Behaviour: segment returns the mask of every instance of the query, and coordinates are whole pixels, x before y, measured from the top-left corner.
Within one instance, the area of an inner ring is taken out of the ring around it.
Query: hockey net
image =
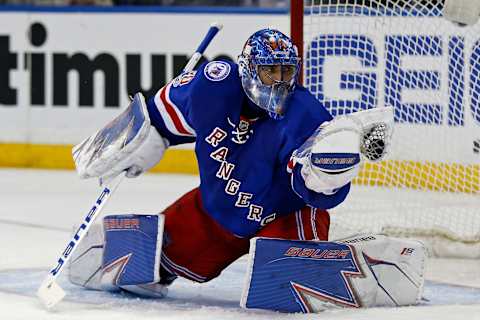
[[[434,254],[444,256],[480,257],[480,23],[462,27],[442,18],[443,2],[432,0],[322,0],[304,1],[303,17],[295,16],[294,4],[303,2],[293,0],[292,5],[292,36],[297,43],[303,36],[303,83],[325,106],[334,115],[389,105],[395,108],[395,126],[391,152],[387,159],[379,163],[365,163],[346,201],[332,212],[331,238],[336,238],[366,232],[371,232],[418,238],[428,241]]]

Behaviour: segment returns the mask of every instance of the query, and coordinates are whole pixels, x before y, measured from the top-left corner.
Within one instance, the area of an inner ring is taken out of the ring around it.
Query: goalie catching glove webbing
[[[81,178],[99,177],[104,181],[117,176],[125,170],[127,177],[135,177],[148,170],[160,161],[169,142],[162,138],[156,129],[151,125],[144,97],[141,93],[137,93],[126,110],[102,129],[73,148],[73,156],[77,171]]]
[[[347,184],[358,174],[362,158],[371,161],[379,161],[387,154],[393,127],[393,107],[381,107],[339,116],[331,121],[322,124],[301,147],[292,154],[293,165],[302,164],[301,174],[307,188],[316,192],[327,194],[335,193],[338,189]]]

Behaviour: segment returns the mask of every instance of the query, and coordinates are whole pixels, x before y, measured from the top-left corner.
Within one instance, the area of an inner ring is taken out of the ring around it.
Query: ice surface
[[[36,290],[66,244],[73,226],[79,223],[97,196],[99,189],[94,181],[81,181],[72,170],[70,171],[12,170],[0,169],[0,241],[2,252],[0,263],[0,319],[115,319],[119,320],[144,319],[197,319],[201,320],[232,319],[336,319],[397,319],[401,320],[420,319],[480,319],[480,289],[472,287],[480,284],[480,264],[478,260],[467,261],[438,259],[429,261],[428,278],[436,282],[426,282],[425,293],[426,301],[420,306],[391,309],[377,308],[358,310],[335,310],[316,315],[284,314],[258,310],[244,310],[239,307],[246,261],[243,257],[224,271],[220,277],[206,284],[197,284],[181,279],[173,284],[168,298],[163,300],[148,300],[120,294],[114,295],[107,293],[83,290],[70,284],[63,277],[58,282],[67,292],[67,298],[52,312],[46,311],[35,297]],[[124,181],[105,208],[105,213],[155,213],[163,209],[178,197],[198,184],[198,178],[190,176],[157,174]],[[457,286],[442,284],[437,281],[457,282]]]

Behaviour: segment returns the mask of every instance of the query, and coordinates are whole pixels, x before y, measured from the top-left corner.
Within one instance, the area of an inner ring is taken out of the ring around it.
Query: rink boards
[[[64,9],[60,10],[0,11],[0,18],[5,22],[0,34],[0,72],[3,76],[0,84],[0,166],[48,168],[73,168],[70,151],[72,146],[97,130],[117,115],[128,103],[128,95],[140,90],[153,94],[180,70],[212,21],[223,23],[224,28],[206,51],[207,59],[226,58],[235,59],[247,37],[256,30],[266,26],[273,26],[289,34],[289,13],[276,10],[251,11],[191,10],[167,10],[126,12],[108,9],[80,12]],[[480,137],[471,133],[480,132],[480,103],[457,104],[437,96],[439,100],[427,102],[440,105],[444,102],[443,114],[460,114],[452,109],[462,105],[461,113],[465,120],[436,123],[406,122],[398,118],[397,132],[413,132],[411,152],[402,158],[370,165],[371,170],[362,172],[356,182],[361,184],[394,185],[441,190],[456,190],[468,193],[479,192]],[[358,63],[354,57],[335,53],[335,59],[325,62],[324,94],[343,101],[359,95],[356,89],[345,90],[336,79],[358,71]],[[192,144],[168,150],[164,159],[153,171],[191,173],[198,173]],[[436,49],[431,57],[408,57],[408,69],[421,69],[427,59],[431,64],[429,77],[437,80],[441,87],[449,82],[451,58],[447,50]],[[449,136],[457,148],[448,154],[460,158],[456,163],[441,153],[443,144],[435,144],[426,138]],[[371,50],[381,57],[382,37],[396,36],[378,34],[378,38],[360,34],[357,38],[367,39]],[[365,67],[360,71],[373,73],[380,83],[387,72],[380,58],[377,65]],[[331,18],[336,32],[347,34],[355,33],[342,19]],[[411,88],[404,92],[402,97],[411,103],[417,97],[422,100],[421,88]],[[335,62],[349,58],[351,70],[334,69]],[[472,101],[471,82],[467,81],[462,91],[467,102]],[[379,88],[375,106],[382,104],[385,93],[383,88]],[[464,69],[468,81],[473,73],[468,67]],[[435,30],[430,30],[432,42],[436,42]],[[466,45],[477,49],[480,45],[476,42]],[[445,39],[439,46],[446,48],[449,42]],[[317,39],[331,37],[328,31]],[[436,89],[432,88],[422,88],[431,94]],[[441,61],[442,68],[435,67],[435,61]],[[401,24],[393,32],[401,33]],[[385,173],[398,177],[393,181]],[[466,56],[472,56],[471,51],[466,50]],[[420,106],[424,101],[416,101]]]
[[[31,7],[25,11],[0,11],[2,26],[0,35],[0,71],[3,75],[0,84],[0,167],[73,168],[71,157],[71,147],[106,124],[128,105],[128,96],[140,90],[152,94],[180,71],[203,37],[212,21],[222,23],[224,28],[207,49],[205,55],[208,60],[220,58],[235,59],[243,45],[243,41],[255,31],[266,26],[273,26],[289,34],[289,18],[285,10],[264,10],[181,8],[138,8],[133,11],[124,11],[114,8],[102,8],[79,12],[73,8],[54,8],[44,9]],[[154,171],[191,173],[198,173],[192,144],[168,151],[162,162]]]

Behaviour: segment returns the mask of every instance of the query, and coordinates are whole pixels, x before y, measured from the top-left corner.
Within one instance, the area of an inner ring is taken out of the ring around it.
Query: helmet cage
[[[245,45],[241,55],[238,56],[239,71],[245,93],[253,102],[261,108],[267,111],[272,118],[278,119],[282,118],[286,110],[287,101],[294,89],[300,66],[300,59],[298,56],[297,48],[291,43],[290,39],[278,31],[264,28],[250,37]],[[274,81],[272,85],[267,85],[262,82],[259,75],[258,67],[264,65],[291,65],[295,66],[295,72],[289,81]],[[266,37],[273,34],[285,44],[283,50],[274,51],[266,45]]]

